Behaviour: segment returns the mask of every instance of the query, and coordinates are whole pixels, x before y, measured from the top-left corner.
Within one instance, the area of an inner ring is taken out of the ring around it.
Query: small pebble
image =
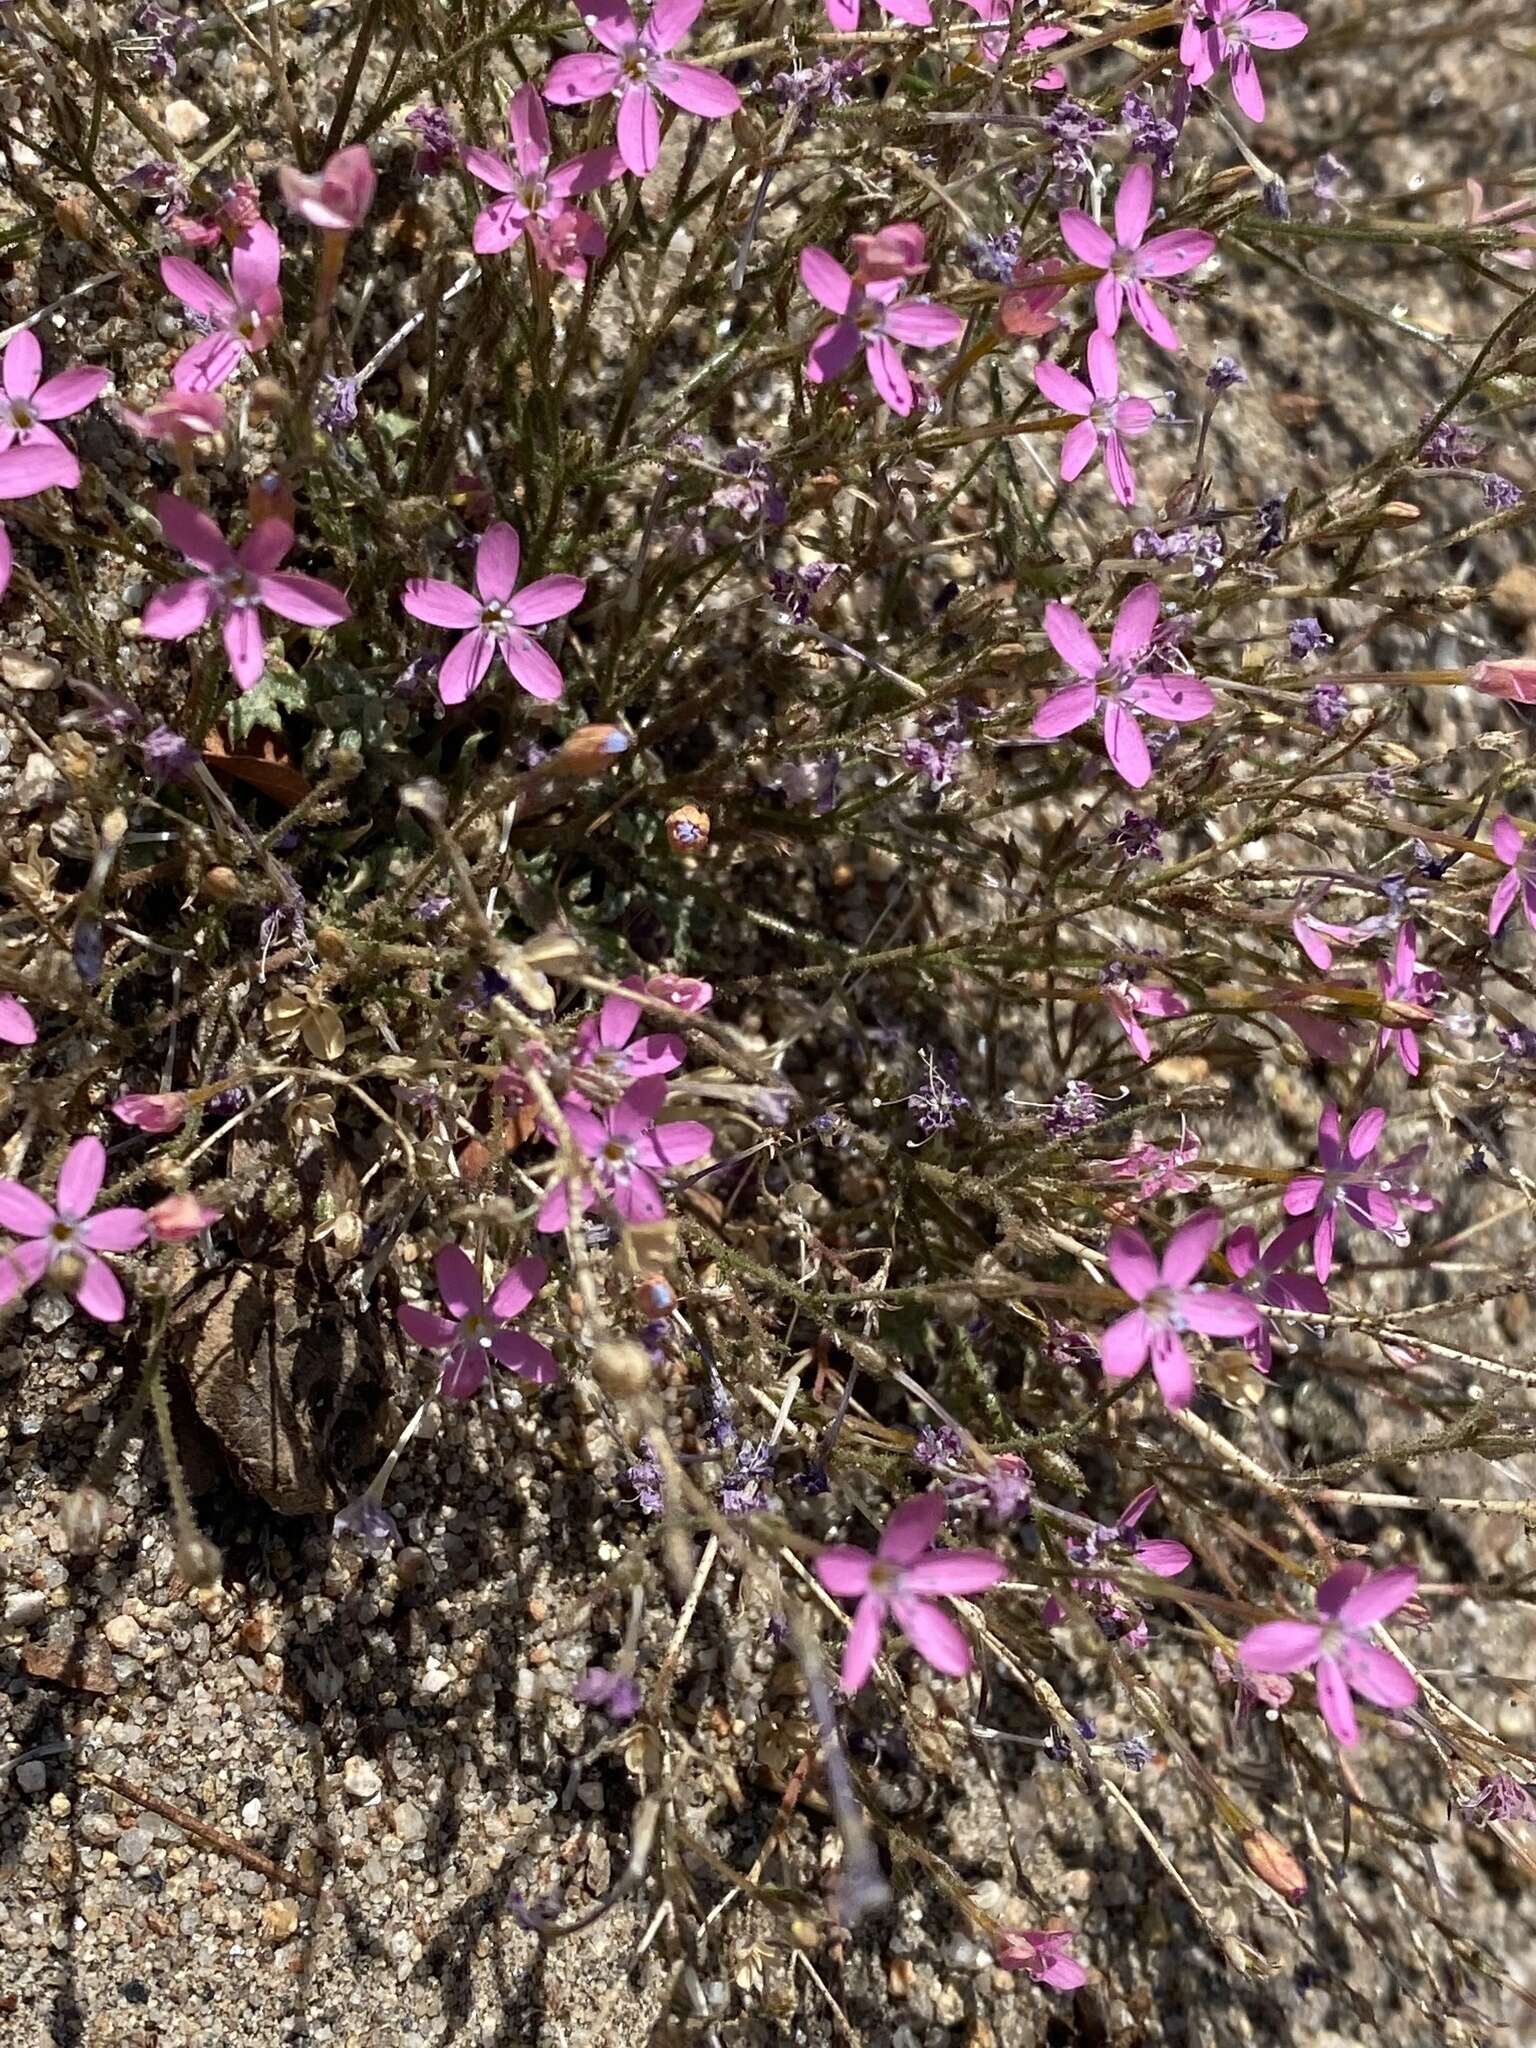
[[[382,1791],[382,1780],[375,1766],[365,1758],[354,1756],[347,1759],[343,1768],[343,1787],[348,1796],[361,1803],[371,1802],[379,1797]]]
[[[143,1862],[150,1852],[153,1845],[149,1832],[142,1827],[135,1826],[127,1829],[118,1836],[115,1847],[119,1862],[125,1867],[131,1869]]]

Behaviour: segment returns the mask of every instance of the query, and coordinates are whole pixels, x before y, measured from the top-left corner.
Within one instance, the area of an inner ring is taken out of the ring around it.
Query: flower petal
[[[895,347],[880,334],[867,338],[866,357],[871,378],[879,395],[895,414],[904,418],[911,413],[914,397],[909,376]]]
[[[1129,1379],[1140,1371],[1145,1362],[1153,1334],[1153,1325],[1142,1310],[1134,1309],[1108,1326],[1100,1337],[1100,1359],[1105,1376],[1112,1379]]]
[[[87,1215],[98,1196],[105,1175],[106,1151],[100,1140],[91,1135],[78,1139],[66,1155],[58,1177],[56,1200],[59,1215],[70,1222],[77,1221]]]
[[[660,152],[660,112],[654,93],[646,85],[632,85],[624,93],[620,102],[616,133],[619,151],[628,170],[643,179],[655,168]]]
[[[123,1290],[116,1276],[104,1262],[93,1254],[86,1254],[83,1274],[75,1293],[77,1305],[95,1320],[111,1323],[123,1320],[126,1313],[126,1302]]]
[[[1214,696],[1208,685],[1201,679],[1176,673],[1137,677],[1125,691],[1125,700],[1154,719],[1177,723],[1192,722],[1211,714],[1215,707]]]
[[[218,527],[209,515],[173,493],[163,493],[157,499],[156,512],[163,533],[168,543],[197,567],[208,572],[217,572],[230,568],[234,559],[233,552]]]
[[[1368,1643],[1348,1642],[1340,1649],[1339,1662],[1344,1676],[1351,1690],[1372,1703],[1389,1710],[1401,1710],[1413,1706],[1419,1697],[1419,1686],[1412,1673],[1400,1662],[1384,1650]]]
[[[585,598],[586,580],[566,575],[549,575],[529,584],[512,598],[510,608],[512,615],[520,626],[533,627],[566,615],[577,608]]]
[[[652,73],[657,90],[677,107],[702,117],[713,119],[727,118],[740,110],[742,103],[736,86],[718,73],[704,66],[669,61],[656,65]]]
[[[0,1227],[25,1238],[43,1238],[51,1231],[58,1212],[43,1198],[13,1179],[0,1179]]]
[[[500,635],[497,645],[503,661],[521,688],[541,701],[554,701],[563,693],[564,679],[558,666],[544,649],[519,628]]]
[[[856,1610],[845,1648],[840,1675],[840,1684],[844,1693],[851,1696],[859,1691],[871,1675],[878,1655],[885,1614],[885,1603],[870,1593],[861,1600]]]
[[[877,1554],[881,1561],[910,1566],[931,1543],[944,1523],[948,1505],[944,1493],[938,1489],[931,1489],[906,1500],[893,1511],[878,1543]]]
[[[76,488],[81,480],[78,457],[51,435],[48,440],[18,443],[0,452],[0,500],[19,500],[34,496],[52,487]]]
[[[495,643],[489,633],[479,628],[463,635],[454,645],[442,663],[437,680],[439,695],[445,706],[463,702],[479,687],[493,658]]]
[[[1106,703],[1104,718],[1105,749],[1115,770],[1129,787],[1139,789],[1145,786],[1152,774],[1152,763],[1139,724],[1123,701],[1111,697]],[[1112,438],[1106,445],[1106,461],[1113,442]]]
[[[892,1615],[901,1631],[930,1665],[945,1675],[962,1678],[972,1667],[973,1660],[969,1645],[957,1623],[938,1606],[926,1600],[898,1594],[892,1603]]]
[[[1124,662],[1144,651],[1150,643],[1160,616],[1161,594],[1156,583],[1148,581],[1136,586],[1121,604],[1112,629],[1109,652],[1113,661]]]
[[[798,267],[801,283],[810,294],[829,311],[841,315],[848,311],[854,296],[853,281],[846,269],[825,249],[811,244],[800,252]]]
[[[142,632],[149,637],[164,640],[183,639],[198,631],[206,624],[213,609],[216,593],[213,583],[203,576],[163,588],[149,600],[141,621]]]
[[[1342,1747],[1354,1748],[1358,1741],[1358,1726],[1348,1685],[1336,1661],[1330,1656],[1319,1657],[1316,1668],[1316,1685],[1319,1709],[1326,1724]]]
[[[1098,702],[1098,687],[1094,681],[1083,681],[1066,686],[1047,697],[1037,709],[1031,724],[1031,730],[1037,738],[1053,740],[1080,727],[1094,716]]]
[[[504,1320],[520,1315],[542,1288],[548,1277],[547,1262],[538,1256],[528,1256],[513,1266],[498,1284],[490,1299],[489,1307],[492,1314]]]
[[[969,1549],[939,1553],[920,1558],[901,1573],[901,1592],[930,1596],[963,1596],[987,1590],[1008,1576],[1008,1568],[1003,1561],[984,1549]]]
[[[1167,1285],[1183,1288],[1193,1281],[1208,1260],[1221,1231],[1221,1216],[1215,1209],[1206,1209],[1186,1221],[1168,1241],[1161,1263],[1161,1278]]]
[[[506,521],[498,521],[487,529],[478,546],[475,564],[475,585],[481,599],[504,601],[510,597],[516,585],[520,568],[520,540],[514,528]]]
[[[1082,381],[1054,361],[1043,359],[1034,366],[1033,376],[1037,387],[1051,404],[1068,413],[1084,416],[1091,412],[1094,401],[1092,392]]]
[[[261,576],[259,587],[261,601],[268,609],[289,621],[315,627],[329,627],[351,618],[351,605],[342,593],[321,579],[294,572],[277,572]]]
[[[1260,1327],[1263,1318],[1256,1306],[1232,1290],[1196,1287],[1179,1291],[1178,1309],[1189,1326],[1201,1334],[1217,1337],[1244,1337],[1254,1334]]]
[[[0,1307],[5,1306],[38,1281],[51,1263],[53,1249],[46,1238],[38,1237],[0,1252]]]
[[[1151,1360],[1154,1377],[1169,1409],[1176,1412],[1191,1404],[1195,1391],[1195,1377],[1188,1352],[1179,1334],[1172,1329],[1154,1329],[1151,1348]]]
[[[37,389],[41,374],[42,353],[39,341],[32,329],[24,329],[12,337],[6,346],[0,366],[0,381],[7,396],[13,399],[29,399]]]
[[[457,1326],[455,1322],[408,1302],[400,1306],[398,1313],[399,1323],[413,1341],[430,1350],[443,1350],[453,1343],[457,1335]]]
[[[1137,162],[1126,169],[1117,195],[1114,212],[1116,241],[1122,249],[1136,249],[1141,245],[1150,219],[1155,189],[1155,179],[1151,167],[1143,162]]]
[[[1377,1574],[1371,1574],[1348,1592],[1338,1610],[1338,1619],[1349,1629],[1365,1629],[1390,1617],[1415,1595],[1419,1575],[1413,1567],[1402,1566]]]
[[[1061,212],[1058,222],[1059,231],[1069,250],[1082,262],[1106,270],[1115,256],[1115,244],[1113,238],[1080,209],[1068,208]]]
[[[1071,670],[1085,679],[1097,678],[1102,672],[1102,658],[1096,642],[1073,607],[1052,599],[1045,606],[1043,621],[1046,637],[1055,651]]]
[[[569,106],[604,97],[612,93],[622,78],[621,66],[614,56],[589,52],[560,57],[552,66],[542,88],[544,98],[552,104]]]
[[[438,579],[422,578],[408,581],[401,598],[402,607],[411,616],[425,623],[463,631],[475,627],[480,617],[480,606],[471,594],[455,585]]]
[[[460,1319],[468,1315],[483,1312],[485,1305],[484,1290],[477,1270],[463,1250],[456,1246],[448,1245],[440,1249],[434,1261],[434,1270],[440,1296],[452,1315]]]
[[[1143,1235],[1137,1229],[1122,1225],[1113,1230],[1108,1241],[1107,1262],[1112,1278],[1134,1302],[1143,1300],[1159,1282],[1159,1266]]]
[[[906,345],[924,348],[943,346],[958,339],[964,333],[966,324],[964,316],[950,308],[930,302],[913,300],[892,305],[884,315],[882,325],[887,333]]]
[[[93,1250],[119,1252],[132,1250],[142,1244],[150,1234],[149,1222],[143,1210],[129,1206],[117,1206],[88,1217],[81,1227],[79,1235],[82,1242]]]
[[[234,678],[242,691],[252,689],[260,680],[265,668],[264,638],[259,614],[256,606],[235,606],[226,613],[222,629],[223,640]]]
[[[547,1347],[520,1331],[503,1329],[493,1336],[490,1347],[492,1354],[503,1368],[539,1385],[548,1384],[559,1378],[559,1368],[552,1354]]]
[[[1262,1624],[1250,1631],[1238,1646],[1238,1661],[1248,1670],[1263,1673],[1287,1673],[1308,1668],[1318,1658],[1323,1632],[1318,1625],[1297,1620],[1282,1620]]]
[[[862,338],[854,322],[845,319],[829,325],[820,330],[813,340],[807,355],[806,371],[810,382],[819,384],[837,379],[847,370],[860,352]]]
[[[79,367],[62,373],[44,383],[37,391],[33,400],[34,409],[43,420],[51,421],[74,416],[99,397],[110,381],[110,372],[105,369]]]
[[[869,1551],[850,1545],[836,1545],[823,1548],[814,1559],[814,1570],[825,1590],[839,1597],[862,1597],[867,1591],[874,1559]]]

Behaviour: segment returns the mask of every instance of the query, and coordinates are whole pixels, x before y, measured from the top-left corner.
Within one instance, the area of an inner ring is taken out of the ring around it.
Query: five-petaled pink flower
[[[579,1208],[584,1215],[604,1197],[621,1220],[629,1223],[658,1222],[666,1212],[661,1180],[672,1169],[699,1161],[709,1153],[713,1140],[708,1127],[694,1120],[656,1121],[668,1094],[665,1077],[654,1073],[634,1082],[615,1105],[597,1112],[568,1099],[561,1107],[572,1137],[590,1165],[590,1175],[579,1183]],[[536,1228],[547,1233],[565,1229],[571,1193],[563,1176],[552,1184],[537,1215]]]
[[[1150,166],[1138,162],[1125,171],[1115,203],[1113,236],[1078,208],[1063,209],[1058,223],[1065,243],[1079,260],[1102,270],[1095,296],[1098,330],[1112,336],[1118,332],[1123,309],[1128,305],[1133,318],[1156,344],[1170,351],[1178,351],[1179,337],[1148,291],[1145,280],[1172,277],[1193,270],[1209,258],[1216,246],[1214,236],[1201,230],[1175,229],[1145,240],[1155,193],[1155,178]]]
[[[687,36],[703,6],[703,0],[657,0],[641,30],[623,0],[586,0],[582,21],[605,52],[564,56],[555,62],[544,85],[544,97],[553,104],[568,106],[611,95],[618,97],[617,144],[624,166],[638,177],[647,177],[659,160],[661,133],[657,93],[684,111],[709,119],[725,118],[738,112],[742,102],[735,86],[711,69],[672,60],[670,52]]]
[[[1157,420],[1155,405],[1145,398],[1121,394],[1117,348],[1111,336],[1097,330],[1086,345],[1087,384],[1054,361],[1043,360],[1034,366],[1034,380],[1045,399],[1075,419],[1063,442],[1060,457],[1060,472],[1063,482],[1072,482],[1089,466],[1101,448],[1113,495],[1127,509],[1135,503],[1136,485],[1124,441],[1147,433]]]
[[[264,519],[234,551],[209,515],[169,492],[158,498],[157,513],[167,541],[203,573],[157,592],[145,609],[141,630],[152,639],[179,640],[199,631],[215,614],[222,619],[222,634],[233,677],[243,692],[259,683],[265,666],[261,607],[307,627],[328,627],[351,617],[350,605],[339,591],[317,578],[279,570],[295,539],[292,528],[280,519]]]
[[[506,250],[524,232],[543,267],[580,281],[586,276],[588,262],[602,257],[605,246],[604,230],[588,212],[569,203],[575,196],[587,194],[621,176],[624,168],[619,152],[610,146],[579,154],[552,170],[549,128],[537,88],[528,84],[514,96],[507,113],[513,160],[473,146],[462,150],[464,165],[478,180],[503,196],[484,209],[473,224],[473,248],[482,255]]]
[[[80,481],[80,467],[76,455],[60,441],[53,439],[46,442],[15,443],[0,452],[0,501],[20,500],[35,496],[52,487],[76,488]],[[0,521],[0,596],[7,590],[11,578],[13,561],[8,532]]]
[[[449,706],[463,702],[478,688],[497,654],[524,691],[545,702],[559,698],[563,689],[561,670],[528,630],[570,613],[583,601],[586,581],[566,575],[546,576],[517,591],[521,546],[515,530],[504,521],[489,527],[478,544],[474,571],[475,595],[438,578],[414,579],[408,582],[400,602],[413,618],[463,634],[444,659],[437,680],[441,700]]]
[[[124,424],[144,438],[160,439],[177,448],[189,447],[195,440],[222,432],[226,422],[226,411],[223,400],[213,391],[182,391],[173,386],[152,400],[141,414],[123,406],[120,416]]]
[[[269,224],[258,220],[234,247],[230,260],[230,285],[226,287],[183,256],[163,256],[160,266],[163,283],[199,319],[209,324],[210,331],[186,350],[173,367],[172,382],[176,390],[188,393],[211,393],[228,380],[244,357],[265,348],[281,328],[283,307],[278,282],[281,254],[279,239]]]
[[[1281,50],[1295,47],[1308,36],[1307,25],[1295,14],[1268,6],[1264,0],[1195,0],[1185,19],[1179,47],[1180,59],[1187,68],[1191,85],[1206,85],[1222,62],[1228,65],[1234,97],[1241,110],[1256,122],[1264,121],[1265,100],[1253,49]]]
[[[1494,850],[1507,868],[1494,893],[1488,915],[1489,935],[1496,935],[1518,899],[1528,926],[1536,932],[1536,839],[1525,839],[1514,819],[1505,814],[1493,825],[1491,837]]]
[[[105,1176],[106,1152],[99,1139],[84,1136],[69,1149],[59,1173],[55,1204],[12,1179],[0,1179],[0,1226],[23,1240],[0,1256],[0,1307],[37,1282],[58,1260],[70,1258],[79,1272],[69,1283],[78,1305],[93,1318],[106,1322],[122,1321],[127,1306],[118,1279],[97,1254],[135,1249],[145,1241],[149,1228],[144,1211],[124,1205],[90,1215]]]
[[[1004,1579],[1008,1568],[990,1552],[978,1549],[943,1551],[931,1547],[945,1519],[947,1503],[942,1491],[934,1490],[908,1499],[892,1513],[874,1553],[852,1545],[824,1547],[815,1560],[815,1571],[823,1586],[834,1595],[859,1599],[842,1660],[841,1686],[847,1696],[858,1692],[872,1672],[887,1616],[932,1667],[949,1676],[964,1676],[972,1667],[971,1649],[958,1625],[935,1603],[937,1597],[976,1594]]]
[[[25,1004],[17,997],[7,994],[0,994],[0,1042],[19,1047],[35,1043],[37,1035],[36,1025]]]
[[[1148,1063],[1152,1057],[1152,1045],[1140,1018],[1167,1019],[1187,1015],[1189,1004],[1171,988],[1140,983],[1124,972],[1106,972],[1100,991],[1103,1000],[1140,1059]]]
[[[863,349],[874,386],[882,399],[899,417],[909,415],[914,403],[912,384],[895,344],[931,349],[956,340],[965,330],[965,317],[952,309],[923,298],[905,297],[905,279],[888,264],[869,265],[861,254],[858,273],[852,276],[826,249],[814,245],[801,250],[799,265],[800,280],[812,297],[839,318],[816,334],[807,356],[807,377],[817,384],[841,377]],[[923,235],[914,225],[899,225],[921,254]],[[886,237],[895,234],[894,228],[881,231]],[[877,244],[881,237],[861,238]]]
[[[280,190],[291,211],[313,226],[333,234],[346,234],[360,226],[373,201],[376,178],[366,146],[353,144],[330,157],[318,175],[307,175],[288,165],[279,168],[278,179]]]
[[[108,370],[78,367],[41,382],[42,355],[39,343],[31,330],[22,330],[7,343],[0,372],[0,451],[18,443],[62,443],[48,423],[74,416],[99,397],[111,378]]]
[[[1238,1660],[1247,1670],[1259,1673],[1286,1673],[1314,1668],[1319,1708],[1329,1728],[1343,1748],[1353,1748],[1359,1739],[1352,1693],[1387,1710],[1401,1711],[1412,1706],[1418,1698],[1417,1680],[1398,1660],[1369,1641],[1369,1631],[1404,1606],[1416,1593],[1417,1572],[1406,1566],[1375,1575],[1364,1562],[1351,1562],[1332,1573],[1321,1585],[1316,1599],[1321,1622],[1286,1620],[1260,1624],[1238,1646]]]
[[[1383,1001],[1426,1008],[1445,986],[1438,971],[1417,965],[1417,931],[1411,920],[1401,926],[1391,963],[1378,962],[1378,978]],[[1410,1022],[1384,1024],[1378,1032],[1377,1057],[1381,1060],[1394,1050],[1404,1071],[1412,1078],[1420,1073],[1421,1053],[1416,1025]]]
[[[999,1931],[994,1954],[997,1965],[1006,1970],[1024,1970],[1036,1981],[1059,1990],[1074,1990],[1087,1983],[1087,1971],[1066,1952],[1075,1937],[1067,1930],[1051,1929],[1040,1930],[1005,1928]]]
[[[1292,1217],[1312,1217],[1313,1260],[1318,1282],[1325,1283],[1331,1273],[1339,1211],[1403,1247],[1409,1238],[1402,1211],[1432,1211],[1435,1201],[1421,1193],[1412,1177],[1428,1152],[1427,1144],[1421,1144],[1389,1162],[1370,1165],[1386,1123],[1385,1109],[1372,1107],[1355,1120],[1346,1138],[1342,1138],[1339,1111],[1331,1102],[1320,1116],[1316,1147],[1321,1171],[1293,1177],[1283,1193],[1283,1210]]]
[[[449,1245],[438,1251],[434,1266],[439,1294],[450,1315],[445,1317],[413,1304],[401,1305],[399,1319],[408,1336],[428,1350],[445,1352],[439,1391],[448,1399],[469,1400],[485,1382],[491,1361],[539,1385],[558,1377],[557,1364],[546,1346],[510,1327],[544,1285],[548,1268],[543,1258],[526,1257],[506,1273],[487,1300],[477,1269],[461,1249]]]
[[[1112,1232],[1107,1249],[1110,1274],[1136,1306],[1105,1329],[1100,1343],[1102,1365],[1107,1378],[1129,1379],[1141,1370],[1150,1350],[1153,1374],[1171,1410],[1186,1408],[1195,1396],[1195,1377],[1183,1337],[1190,1329],[1209,1336],[1245,1338],[1258,1328],[1261,1320],[1257,1307],[1229,1288],[1192,1285],[1220,1235],[1221,1219],[1217,1210],[1207,1210],[1190,1219],[1172,1235],[1159,1262],[1139,1231],[1124,1226]]]
[[[573,1099],[581,1107],[584,1095],[598,1101],[613,1100],[637,1079],[667,1074],[683,1064],[687,1052],[683,1042],[675,1033],[651,1032],[635,1037],[643,1015],[640,1005],[628,995],[608,995],[596,1016],[587,1016],[580,1025],[571,1064],[577,1093]],[[643,986],[637,976],[631,984],[638,989]]]
[[[1152,776],[1152,762],[1135,713],[1182,724],[1209,715],[1215,706],[1211,690],[1202,680],[1177,671],[1145,673],[1161,608],[1159,586],[1149,581],[1136,586],[1122,602],[1113,625],[1107,658],[1072,607],[1052,599],[1045,607],[1044,628],[1053,648],[1079,679],[1048,696],[1035,713],[1031,729],[1036,737],[1051,741],[1086,724],[1103,705],[1105,749],[1117,772],[1130,787],[1142,788]]]

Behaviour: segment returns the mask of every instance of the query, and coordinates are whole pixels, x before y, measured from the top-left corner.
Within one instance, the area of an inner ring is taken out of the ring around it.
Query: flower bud
[[[708,812],[693,804],[685,804],[672,811],[666,819],[665,826],[669,843],[675,853],[684,854],[702,851],[709,843],[711,822]]]
[[[1292,1903],[1299,1902],[1307,1894],[1308,1882],[1302,1866],[1287,1847],[1267,1830],[1255,1829],[1242,1838],[1243,1853],[1252,1872],[1265,1884]]]
[[[631,741],[622,728],[609,724],[592,723],[578,728],[542,765],[543,774],[574,778],[602,774],[630,749]]]
[[[163,1134],[176,1130],[185,1119],[188,1105],[187,1097],[183,1092],[156,1093],[128,1093],[117,1098],[111,1105],[112,1114],[123,1122],[154,1134]]]

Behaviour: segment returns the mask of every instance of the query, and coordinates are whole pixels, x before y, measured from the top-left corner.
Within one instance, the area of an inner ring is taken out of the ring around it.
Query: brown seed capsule
[[[648,1356],[640,1344],[624,1339],[609,1339],[599,1343],[592,1354],[592,1373],[599,1386],[614,1399],[632,1399],[647,1391],[651,1384],[651,1368]]]
[[[638,1311],[652,1321],[663,1319],[671,1314],[677,1303],[676,1292],[663,1275],[650,1273],[640,1277],[635,1284],[635,1298]]]
[[[96,1488],[87,1484],[79,1487],[66,1498],[59,1511],[60,1526],[72,1555],[83,1558],[97,1555],[106,1531],[109,1508],[108,1499]]]
[[[76,1250],[66,1249],[53,1259],[44,1276],[44,1284],[50,1291],[68,1296],[74,1296],[85,1276],[86,1266],[84,1256]]]
[[[207,870],[202,879],[200,887],[202,896],[216,903],[229,903],[238,901],[243,891],[239,878],[233,870],[223,866],[216,866]]]
[[[541,773],[572,778],[603,774],[632,746],[629,737],[619,726],[593,723],[581,727],[571,734],[556,752],[541,764]]]
[[[267,471],[249,483],[247,495],[248,518],[253,527],[268,519],[278,519],[291,527],[296,524],[296,505],[293,493],[285,478],[278,471]]]
[[[669,843],[674,853],[683,854],[701,852],[709,843],[711,821],[708,812],[693,804],[684,804],[670,813],[665,822]]]
[[[1304,1870],[1290,1850],[1267,1830],[1257,1828],[1241,1838],[1244,1855],[1251,1870],[1265,1884],[1292,1903],[1298,1902],[1307,1895],[1308,1883]]]

